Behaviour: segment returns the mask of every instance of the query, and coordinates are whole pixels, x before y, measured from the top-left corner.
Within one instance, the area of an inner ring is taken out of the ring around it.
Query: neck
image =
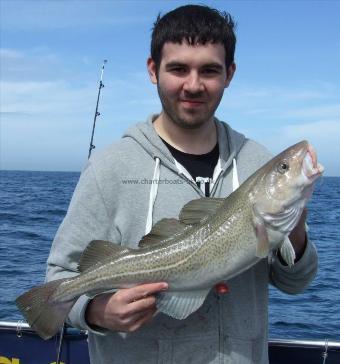
[[[214,148],[217,142],[217,130],[213,118],[199,127],[194,129],[180,127],[171,120],[169,120],[163,112],[155,120],[153,124],[157,134],[169,144],[181,151],[186,153],[199,155],[208,153]]]

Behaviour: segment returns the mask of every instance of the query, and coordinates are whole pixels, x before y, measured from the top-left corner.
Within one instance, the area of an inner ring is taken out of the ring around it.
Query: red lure
[[[225,294],[229,293],[229,288],[227,284],[223,282],[221,282],[215,285],[215,291],[219,294]]]

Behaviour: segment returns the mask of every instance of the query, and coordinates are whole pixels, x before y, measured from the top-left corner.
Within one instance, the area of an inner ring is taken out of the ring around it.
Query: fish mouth
[[[311,144],[308,143],[306,152],[302,165],[302,170],[305,176],[312,182],[313,182],[324,172],[324,168],[317,160],[317,156],[315,151]]]

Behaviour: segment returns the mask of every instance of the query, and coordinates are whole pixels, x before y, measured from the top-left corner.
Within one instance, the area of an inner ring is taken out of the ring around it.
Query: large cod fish
[[[295,252],[287,236],[297,224],[305,206],[312,193],[314,181],[323,173],[323,167],[317,163],[315,151],[307,141],[303,141],[290,147],[275,157],[254,173],[234,192],[228,198],[203,198],[189,202],[180,212],[179,219],[164,219],[155,224],[151,232],[140,241],[138,249],[125,248],[105,241],[92,241],[85,250],[79,263],[79,275],[73,278],[59,279],[31,289],[16,299],[17,305],[29,323],[43,339],[47,339],[58,332],[78,297],[84,294],[91,296],[110,290],[129,287],[142,283],[163,281],[168,282],[169,289],[157,295],[156,304],[158,310],[177,319],[184,319],[202,305],[210,289],[219,282],[227,280],[243,272],[268,255],[270,251],[279,248],[282,256],[289,266],[294,264]]]

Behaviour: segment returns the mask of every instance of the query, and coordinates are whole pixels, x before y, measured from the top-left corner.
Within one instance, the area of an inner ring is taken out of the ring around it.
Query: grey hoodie
[[[303,291],[314,277],[317,269],[317,257],[314,245],[309,241],[304,255],[292,268],[282,265],[275,255],[263,260],[245,272],[229,281],[230,293],[220,296],[212,289],[203,305],[185,320],[177,320],[160,313],[150,323],[133,333],[110,332],[106,330],[95,331],[87,325],[84,315],[89,298],[83,295],[78,299],[69,316],[69,323],[76,327],[89,330],[89,347],[91,364],[187,363],[231,363],[235,364],[268,363],[267,343],[268,329],[268,281],[286,293],[295,294]],[[177,217],[184,204],[204,195],[182,166],[177,163],[155,131],[151,119],[133,127],[116,143],[91,158],[81,175],[65,218],[56,234],[48,260],[47,281],[76,275],[80,255],[90,241],[96,239],[108,240],[121,245],[135,248],[143,235],[150,230],[152,224],[165,217]],[[214,175],[211,197],[225,197],[272,156],[266,149],[233,130],[226,124],[216,119],[220,156]]]

